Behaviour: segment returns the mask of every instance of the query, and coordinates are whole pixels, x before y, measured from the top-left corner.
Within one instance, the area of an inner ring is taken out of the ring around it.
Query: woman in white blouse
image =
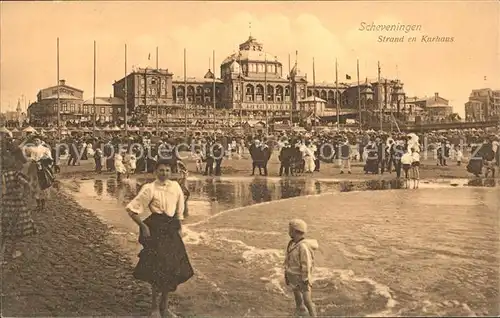
[[[29,177],[31,186],[34,190],[34,195],[37,205],[37,211],[43,211],[45,208],[45,202],[50,196],[50,190],[55,178],[52,170],[52,166],[54,161],[52,157],[50,148],[42,143],[41,137],[35,135],[31,137],[31,144],[24,148],[24,152],[29,162],[27,169],[27,176]]]
[[[126,167],[124,163],[124,156],[121,154],[124,154],[124,151],[118,148],[116,153],[114,156],[114,163],[117,179],[117,181],[121,181],[123,175],[127,173],[127,171]]]
[[[167,313],[168,293],[176,290],[177,286],[189,280],[194,274],[182,239],[181,222],[184,218],[184,195],[180,185],[175,181],[169,180],[171,173],[171,166],[163,160],[159,160],[155,168],[156,180],[143,186],[135,198],[126,207],[128,214],[140,228],[139,242],[144,246],[139,255],[139,261],[134,271],[134,278],[150,283],[152,287],[152,316],[162,316]],[[149,210],[151,214],[143,221],[138,215]]]

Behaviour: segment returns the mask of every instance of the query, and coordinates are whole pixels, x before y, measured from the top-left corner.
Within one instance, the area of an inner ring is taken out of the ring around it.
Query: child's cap
[[[301,219],[292,219],[289,224],[291,228],[295,230],[300,232],[305,233],[307,232],[307,226],[306,222]]]

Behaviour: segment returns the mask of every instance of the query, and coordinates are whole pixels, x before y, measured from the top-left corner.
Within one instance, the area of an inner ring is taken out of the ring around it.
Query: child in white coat
[[[284,265],[285,269],[285,278],[286,284],[292,288],[294,294],[296,305],[296,314],[301,315],[308,312],[310,316],[317,316],[316,309],[311,297],[312,281],[312,272],[314,264],[314,252],[318,247],[318,241],[304,238],[307,231],[307,225],[302,219],[295,219],[290,221],[289,226],[289,234],[291,239],[287,247]]]

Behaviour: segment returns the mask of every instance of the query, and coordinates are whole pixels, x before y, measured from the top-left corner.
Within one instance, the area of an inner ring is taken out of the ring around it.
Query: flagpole
[[[381,79],[381,73],[380,62],[378,61],[378,75],[377,94],[377,101],[379,105],[379,109],[380,113],[379,112],[380,120],[380,131],[383,131],[383,120],[382,107],[382,103],[380,94],[381,90],[380,91]]]
[[[210,123],[210,109],[211,109],[204,100],[203,102],[204,104],[204,109],[206,116],[206,122],[209,123]],[[208,63],[208,70],[210,71],[212,68],[211,58],[209,56]],[[215,76],[214,72],[213,75]],[[215,70],[214,71],[215,73]]]
[[[94,41],[94,78],[93,91],[92,96],[93,94],[92,101],[92,108],[94,109],[94,113],[92,117],[93,127],[93,133],[95,137],[96,116],[95,113],[95,89],[96,83],[95,85],[96,79],[96,41]]]
[[[292,90],[292,82],[291,67],[290,54],[288,54],[288,62],[289,80],[289,93],[290,101],[289,99],[290,107],[290,127],[294,126],[293,125],[293,109]]]
[[[361,97],[360,80],[359,61],[359,59],[357,59],[357,82],[358,90],[357,88],[358,98],[358,102],[359,120],[359,128],[361,131],[362,127],[362,116],[361,101]]]
[[[296,111],[299,122],[300,122],[300,112],[298,102],[299,94],[296,92],[297,88],[297,84],[295,80],[295,75],[297,74],[298,70],[298,50],[296,50],[295,62],[294,69],[295,67],[294,76],[294,86],[295,90],[293,102],[293,109]],[[293,127],[293,122],[292,125]]]
[[[314,100],[313,104],[314,108],[313,113],[314,114],[313,123],[312,123],[315,128],[316,124],[316,122],[315,124],[316,118],[316,100],[315,89],[316,85],[315,78],[315,60],[313,56],[313,102]]]
[[[266,127],[266,135],[270,134],[269,133],[269,127],[268,112],[267,93],[267,54],[265,57],[265,69],[264,78],[265,82],[264,89],[264,99],[265,109]]]
[[[336,75],[335,86],[336,104],[336,109],[337,127],[338,132],[340,129],[340,113],[339,100],[338,81],[338,69],[337,58],[335,61],[335,77]]]
[[[156,47],[156,69],[158,77],[157,81],[156,82],[156,107],[156,127],[157,135],[160,135],[159,126],[159,112],[160,114],[159,107],[159,99],[158,97],[160,93],[161,87],[160,80],[161,82],[161,77],[159,76],[158,61],[158,47]]]
[[[187,74],[186,63],[186,50],[184,47],[184,116],[184,128],[185,136],[187,137],[188,124],[187,103]]]
[[[243,121],[242,104],[243,104],[245,93],[246,95],[245,87],[243,87],[242,83],[242,79],[241,60],[241,52],[239,52],[238,55],[238,64],[241,66],[237,69],[239,70],[238,79],[238,84],[240,88],[239,110],[239,117],[240,127],[242,127]]]
[[[57,57],[56,55],[57,63],[57,119],[58,135],[59,141],[61,138],[61,133],[60,120],[61,122],[60,115],[60,109],[61,111],[60,102],[60,74],[59,55],[59,38],[57,38]]]
[[[96,41],[94,40],[94,52],[93,69],[94,67],[93,74],[93,133],[95,137],[96,129]]]
[[[215,71],[215,50],[213,50],[212,60],[213,76],[213,127],[215,133],[216,123],[216,90]]]
[[[124,47],[124,82],[125,80],[124,87],[124,106],[125,110],[124,119],[125,136],[129,135],[128,134],[128,86],[127,81],[128,83],[127,74],[127,44],[125,44]]]

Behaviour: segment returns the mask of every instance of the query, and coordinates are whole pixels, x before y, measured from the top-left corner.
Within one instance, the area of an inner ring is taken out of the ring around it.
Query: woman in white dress
[[[124,158],[123,162],[125,166],[126,170],[126,175],[127,179],[128,179],[130,175],[135,173],[136,169],[136,157],[131,148],[124,156]]]
[[[50,148],[41,143],[43,142],[39,136],[33,136],[31,140],[31,145],[24,148],[24,153],[29,162],[27,173],[31,185],[34,190],[34,196],[36,200],[38,211],[43,211],[45,208],[45,203],[50,195],[50,190],[55,178],[52,169],[53,160]]]
[[[114,161],[115,171],[117,175],[117,181],[121,181],[122,175],[127,173],[127,171],[126,167],[124,163],[124,158],[122,154],[118,151],[117,151],[114,157]]]
[[[315,169],[315,157],[314,153],[316,150],[316,146],[313,144],[308,142],[303,148],[303,158],[305,162],[305,166],[304,171],[306,173],[313,173]]]
[[[162,316],[168,312],[168,294],[175,291],[179,285],[190,279],[194,274],[182,238],[182,229],[181,222],[184,218],[185,205],[183,192],[178,182],[169,180],[172,170],[169,164],[160,159],[156,165],[156,180],[143,186],[135,198],[128,204],[126,208],[129,215],[139,227],[140,231],[139,240],[143,248],[139,255],[139,261],[134,271],[134,278],[150,283],[152,287],[152,316]],[[138,215],[147,211],[151,213],[144,221]]]

